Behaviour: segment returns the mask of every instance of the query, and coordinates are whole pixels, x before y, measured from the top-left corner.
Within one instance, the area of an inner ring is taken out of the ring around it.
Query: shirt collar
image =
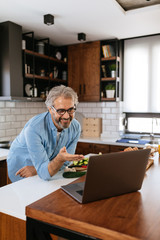
[[[50,127],[53,131],[57,131],[57,129],[52,120],[51,115],[48,111],[48,113],[49,123]]]

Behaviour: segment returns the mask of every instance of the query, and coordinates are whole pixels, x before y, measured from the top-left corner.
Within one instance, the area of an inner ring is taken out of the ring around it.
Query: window
[[[135,112],[156,113],[160,112],[160,53],[160,35],[151,36],[131,39],[129,39],[124,41],[124,112]]]
[[[124,112],[126,112],[126,124],[125,126],[126,132],[143,133],[149,133],[160,134],[160,66],[160,35],[153,35],[155,36],[150,36],[124,40]]]
[[[125,124],[126,132],[133,133],[147,134],[159,135],[160,133],[160,114],[142,113],[126,113],[126,119]]]

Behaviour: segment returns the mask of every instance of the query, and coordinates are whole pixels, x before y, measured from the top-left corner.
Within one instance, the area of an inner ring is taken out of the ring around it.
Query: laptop
[[[111,153],[99,155],[91,156],[89,159],[89,161],[85,181],[83,182],[70,184],[61,186],[64,191],[80,203],[86,203],[116,196],[123,194],[134,192],[140,190],[142,185],[150,152],[150,149],[143,149],[141,150]]]

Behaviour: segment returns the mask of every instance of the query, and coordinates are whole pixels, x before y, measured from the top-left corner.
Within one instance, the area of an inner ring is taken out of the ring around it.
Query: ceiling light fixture
[[[50,14],[46,14],[45,16],[44,14],[44,23],[48,25],[49,26],[53,24],[54,24],[54,16]]]
[[[86,39],[86,34],[84,33],[78,33],[78,40],[81,41],[85,41]]]

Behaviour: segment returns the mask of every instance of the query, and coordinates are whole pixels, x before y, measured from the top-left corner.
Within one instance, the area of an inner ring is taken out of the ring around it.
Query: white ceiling
[[[118,38],[120,39],[160,33],[160,4],[153,6],[132,10],[125,12],[115,0],[39,0],[1,0],[0,7],[0,22],[11,21],[16,23],[22,26],[24,32],[33,31],[37,38],[49,38],[51,43],[55,45],[61,45],[78,43],[77,37],[77,33],[82,32],[86,33],[86,41],[92,41],[105,39]],[[43,15],[50,14],[54,15],[54,25],[48,26],[43,23]]]

